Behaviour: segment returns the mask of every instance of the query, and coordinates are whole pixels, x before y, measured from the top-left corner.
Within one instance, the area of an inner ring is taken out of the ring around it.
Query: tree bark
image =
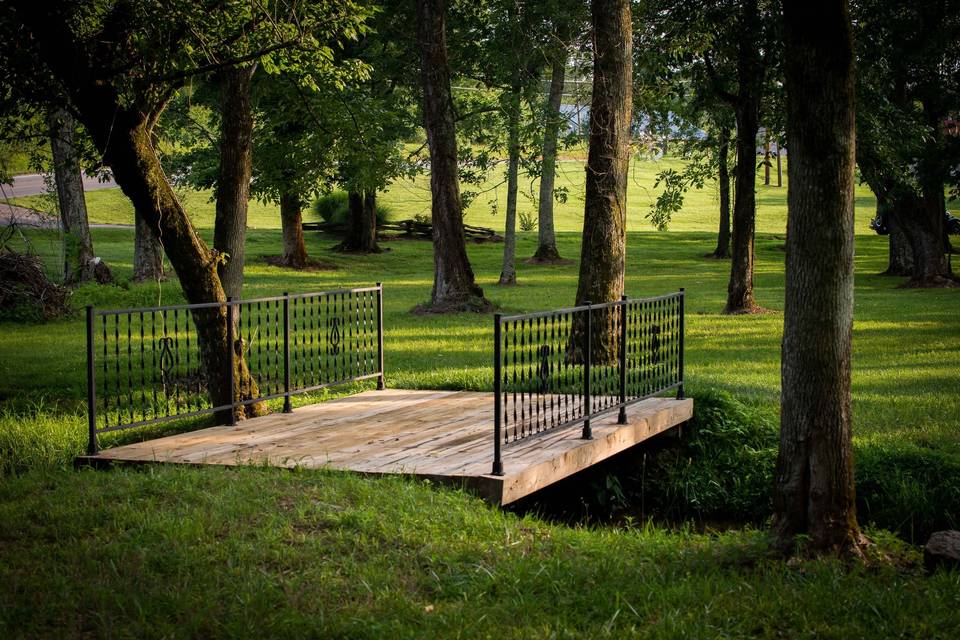
[[[59,109],[49,115],[48,122],[50,130],[51,152],[63,234],[64,272],[64,284],[75,285],[93,281],[110,282],[112,278],[109,270],[105,264],[98,261],[94,253],[89,227],[82,176],[74,139],[74,118],[64,109]]]
[[[909,287],[933,287],[956,286],[960,283],[951,271],[947,256],[947,236],[945,226],[943,188],[942,182],[929,180],[922,183],[921,194],[912,198],[914,206],[911,211],[896,211],[895,216],[909,243],[913,259],[913,267],[910,279],[905,285]]]
[[[166,280],[163,262],[163,248],[148,226],[144,219],[139,213],[135,211],[135,232],[133,282],[144,282],[149,281],[158,282]]]
[[[566,49],[561,49],[553,62],[551,80],[546,108],[542,154],[542,165],[539,189],[538,216],[538,247],[533,257],[537,261],[549,262],[561,260],[556,243],[554,219],[554,193],[559,129],[562,123],[560,111],[565,81],[566,59]]]
[[[770,183],[771,155],[771,149],[769,137],[769,132],[765,128],[765,132],[764,139],[765,137],[764,160],[764,185],[769,187]]]
[[[430,308],[437,312],[489,309],[490,304],[483,296],[483,291],[477,284],[467,256],[462,216],[462,202],[460,197],[454,110],[450,86],[450,74],[447,53],[445,29],[446,0],[417,0],[417,22],[418,40],[421,56],[421,77],[423,88],[424,125],[426,130],[430,152],[434,265],[434,280]]]
[[[280,210],[282,230],[282,265],[296,269],[302,269],[306,267],[309,259],[305,245],[302,227],[302,203],[299,196],[288,191],[280,195]]]
[[[377,221],[376,216],[376,191],[350,191],[348,195],[348,203],[350,222],[347,236],[337,249],[343,251],[365,253],[377,253],[381,252],[376,240]]]
[[[505,217],[504,247],[501,273],[498,284],[503,285],[516,285],[515,257],[516,245],[516,228],[519,161],[520,152],[519,139],[520,117],[520,85],[516,82],[511,90],[508,102],[508,158],[507,181],[507,199]]]
[[[846,0],[787,0],[784,5],[786,52],[784,57],[787,98],[787,129],[790,151],[784,326],[781,369],[782,387],[781,430],[774,496],[774,531],[776,545],[783,551],[792,551],[796,535],[807,534],[815,552],[843,553],[855,550],[862,543],[856,518],[851,431],[851,354],[853,305],[855,122],[853,34]]]
[[[871,185],[877,201],[877,216],[885,221],[888,231],[888,268],[882,274],[902,277],[911,275],[913,270],[913,255],[909,242],[901,226],[900,217],[896,212],[897,208],[902,206],[893,192]]]
[[[599,303],[618,300],[623,296],[626,249],[626,204],[632,106],[632,26],[629,0],[593,0],[591,8],[593,32],[593,80],[588,159],[586,169],[585,202],[580,265],[576,301],[578,305],[588,302]],[[594,349],[598,362],[615,357],[617,337],[613,332],[598,332]]]
[[[220,260],[217,270],[226,296],[240,298],[242,293],[245,252],[245,238],[252,166],[252,134],[253,124],[251,98],[251,83],[255,66],[228,68],[219,73],[220,107],[221,118],[219,171],[217,183],[214,246]]]
[[[720,130],[718,156],[719,216],[719,225],[717,246],[712,256],[719,259],[730,257],[730,184],[728,163],[730,134],[730,130],[725,127]]]
[[[111,168],[115,180],[156,236],[161,239],[166,254],[177,274],[186,299],[191,303],[224,302],[226,297],[216,270],[216,256],[200,238],[165,175],[153,145],[153,129],[165,103],[132,104],[121,98],[114,87],[102,81],[88,64],[88,51],[78,44],[71,28],[58,13],[49,12],[47,3],[19,2],[17,13],[31,33],[38,55],[64,89],[107,166]],[[210,398],[215,406],[256,397],[260,394],[237,344],[229,345],[226,338],[227,317],[225,306],[193,311]],[[234,409],[236,418],[262,413],[264,408],[260,403]],[[239,353],[234,360],[234,387],[229,384],[229,352]],[[218,420],[229,419],[229,411],[217,415]]]
[[[777,145],[776,157],[777,175],[777,187],[782,187],[782,162],[781,155],[782,149],[779,143]]]

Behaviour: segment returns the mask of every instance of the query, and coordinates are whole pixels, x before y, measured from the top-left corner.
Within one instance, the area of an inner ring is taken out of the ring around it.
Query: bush
[[[312,206],[313,212],[321,218],[324,222],[336,224],[349,224],[349,213],[348,192],[338,190],[323,196],[315,201]],[[376,209],[377,224],[383,224],[389,219],[391,211],[389,207],[378,202]]]
[[[904,539],[918,544],[924,543],[933,531],[960,528],[960,457],[943,452],[905,443],[876,444],[869,443],[855,448],[855,467],[858,517],[861,523],[871,524],[897,532]]]
[[[731,519],[756,523],[765,520],[771,512],[772,471],[775,463],[778,440],[777,427],[761,414],[724,392],[714,391],[694,397],[694,417],[685,428],[684,436],[677,445],[659,451],[648,464],[645,483],[647,501],[659,512],[671,518],[684,519]]]
[[[645,502],[662,515],[679,520],[694,519],[762,523],[772,515],[773,476],[779,440],[778,424],[724,392],[711,392],[695,396],[695,415],[678,444],[660,450],[647,463],[643,485]],[[854,455],[858,518],[861,524],[890,530],[909,542],[923,543],[933,531],[960,527],[960,456],[904,443],[854,443]],[[630,478],[628,492],[637,486],[636,478]],[[637,502],[638,496],[630,496],[630,502]]]

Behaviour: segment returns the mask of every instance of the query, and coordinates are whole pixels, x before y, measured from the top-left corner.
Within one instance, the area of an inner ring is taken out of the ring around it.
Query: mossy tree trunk
[[[445,30],[446,0],[417,0],[417,32],[421,58],[421,77],[423,92],[424,125],[427,133],[430,156],[431,209],[433,230],[434,280],[431,298],[431,309],[438,312],[480,310],[490,307],[477,283],[467,256],[462,216],[462,202],[460,197],[454,110],[450,86],[450,77]]]
[[[163,250],[159,241],[152,232],[142,216],[135,211],[135,232],[133,278],[134,282],[143,282],[152,281],[157,282],[166,280],[163,261]]]
[[[307,265],[309,258],[306,250],[302,226],[302,210],[303,204],[299,195],[289,192],[283,192],[279,198],[282,232],[282,263],[286,266],[296,269],[302,269]]]
[[[90,232],[81,170],[74,138],[75,121],[66,109],[58,109],[49,114],[48,123],[50,131],[51,153],[63,236],[64,272],[64,284],[75,285],[98,280],[107,281],[111,280],[109,269],[103,264],[98,265],[94,251]]]
[[[227,68],[219,73],[219,99],[221,119],[219,169],[216,193],[216,205],[214,239],[214,249],[219,255],[218,273],[225,293],[229,297],[240,298],[242,293],[245,252],[245,239],[252,167],[252,135],[253,125],[251,95],[251,84],[255,66]]]
[[[562,123],[561,108],[565,79],[567,52],[565,48],[560,48],[552,63],[551,81],[546,108],[542,152],[542,164],[538,200],[538,247],[533,257],[537,260],[547,262],[561,260],[556,244],[554,214],[554,196],[557,154],[559,130]]]
[[[64,85],[79,117],[120,187],[156,237],[161,239],[165,253],[177,275],[186,299],[189,303],[223,302],[227,299],[217,271],[217,256],[201,239],[164,173],[153,145],[155,125],[161,111],[124,103],[111,86],[100,83],[78,60],[81,56],[67,55],[45,38],[60,43],[69,41],[68,36],[59,33],[55,27],[48,30],[37,21],[30,25],[35,37],[41,39],[40,50],[46,54],[44,61]],[[201,358],[204,363],[209,395],[215,407],[259,396],[256,383],[250,374],[239,341],[233,345],[227,343],[227,313],[224,307],[194,311]],[[255,403],[234,409],[234,417],[241,418],[262,413],[266,407]],[[230,351],[239,355],[234,360],[234,386],[229,383]],[[230,413],[222,412],[216,418],[226,422]]]
[[[790,151],[784,322],[781,371],[782,385],[781,434],[776,470],[773,531],[777,548],[791,553],[798,535],[808,535],[811,548],[818,552],[843,553],[858,549],[861,539],[856,517],[851,427],[851,355],[853,308],[855,120],[854,57],[851,25],[846,0],[823,0],[811,3],[800,0],[788,0],[784,6],[787,129]]]

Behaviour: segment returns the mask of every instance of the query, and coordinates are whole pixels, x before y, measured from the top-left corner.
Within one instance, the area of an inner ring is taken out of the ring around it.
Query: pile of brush
[[[70,290],[51,281],[44,272],[42,260],[35,254],[14,251],[8,246],[0,245],[0,318],[19,320],[48,320],[62,317],[70,312],[69,298]]]

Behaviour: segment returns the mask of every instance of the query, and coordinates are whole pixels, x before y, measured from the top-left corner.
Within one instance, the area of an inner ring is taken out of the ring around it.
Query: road
[[[0,184],[0,199],[11,198],[40,194],[46,191],[43,174],[25,174],[14,177],[13,184],[6,183]],[[83,179],[84,191],[90,191],[108,188],[113,188],[117,186],[111,177],[107,182],[100,182],[96,177],[84,175]]]

